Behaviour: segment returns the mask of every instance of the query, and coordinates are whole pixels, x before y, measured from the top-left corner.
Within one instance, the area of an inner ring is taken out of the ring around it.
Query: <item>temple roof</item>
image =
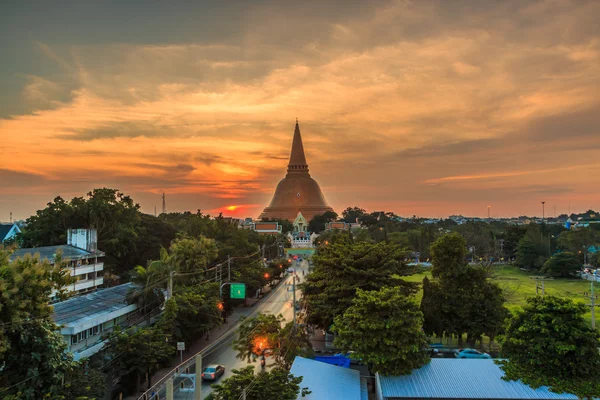
[[[310,221],[315,215],[322,214],[327,211],[334,211],[328,206],[323,194],[317,182],[310,176],[307,165],[298,122],[296,123],[287,174],[278,184],[271,202],[269,206],[265,208],[259,219],[269,218],[270,219],[286,219],[293,223],[300,211],[306,221]]]
[[[301,135],[299,127],[298,121],[296,121],[295,129],[294,133],[292,147],[288,167],[288,173],[291,170],[299,170],[308,172],[308,167],[305,156]]]

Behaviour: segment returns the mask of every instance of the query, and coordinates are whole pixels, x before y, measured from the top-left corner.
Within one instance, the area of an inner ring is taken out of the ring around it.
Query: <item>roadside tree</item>
[[[308,310],[308,322],[326,330],[332,325],[335,317],[342,314],[350,307],[358,289],[367,290],[378,290],[385,286],[400,286],[406,295],[415,293],[418,284],[406,282],[400,277],[412,274],[415,270],[406,264],[405,260],[406,256],[405,250],[394,244],[382,242],[376,244],[361,242],[336,242],[321,247],[317,255],[313,256],[314,268],[312,273],[308,275],[302,287]]]
[[[233,376],[225,380],[219,384],[212,385],[213,390],[206,400],[227,400],[241,398],[244,390],[252,385],[252,390],[247,390],[245,399],[249,400],[296,400],[299,396],[304,397],[311,393],[307,387],[301,388],[302,377],[295,377],[286,370],[279,368],[275,368],[267,372],[261,372],[258,376],[254,374],[254,366],[249,366],[244,368],[232,370]]]
[[[418,368],[428,362],[427,347],[427,339],[422,330],[423,316],[413,298],[407,296],[402,289],[397,287],[391,288],[386,287],[376,291],[357,290],[357,295],[352,304],[343,314],[336,317],[333,331],[337,335],[333,344],[340,349],[354,351],[352,358],[359,359],[368,366],[372,373],[377,372],[390,375],[401,375],[411,373],[413,369]]]

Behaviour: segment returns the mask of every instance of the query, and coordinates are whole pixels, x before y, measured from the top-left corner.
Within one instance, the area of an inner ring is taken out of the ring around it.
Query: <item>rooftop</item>
[[[39,254],[41,260],[47,259],[51,262],[54,262],[57,251],[62,249],[63,260],[73,260],[91,258],[97,256],[104,256],[103,252],[94,253],[69,245],[58,245],[54,246],[46,246],[34,248],[25,248],[17,249],[10,255],[10,262],[18,258],[23,258],[28,254],[32,256]]]
[[[133,283],[127,283],[122,285],[100,290],[89,294],[76,297],[70,299],[53,305],[54,311],[54,319],[56,324],[65,326],[74,325],[73,322],[81,323],[88,320],[92,320],[101,316],[118,310],[129,305],[125,299],[128,292],[135,287]]]
[[[7,224],[1,223],[0,226],[0,242],[6,237],[12,228],[14,224]]]
[[[384,398],[391,399],[401,399],[405,398],[416,399],[556,399],[577,399],[577,396],[569,394],[557,394],[544,387],[533,389],[519,381],[503,381],[504,372],[492,359],[432,359],[430,363],[419,369],[413,370],[412,375],[396,376],[384,376],[378,375],[378,381]]]
[[[303,378],[300,387],[307,387],[312,392],[301,399],[308,400],[318,400],[322,399],[335,400],[361,400],[361,392],[360,373],[356,370],[340,367],[309,359],[297,356],[294,361],[291,368],[290,373],[295,376],[302,376]]]

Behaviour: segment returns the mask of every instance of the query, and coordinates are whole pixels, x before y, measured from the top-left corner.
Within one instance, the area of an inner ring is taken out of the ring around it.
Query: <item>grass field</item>
[[[507,307],[511,309],[523,306],[527,297],[535,296],[536,292],[536,281],[529,278],[535,275],[534,273],[522,271],[518,268],[510,266],[497,266],[494,271],[495,275],[494,279],[504,290],[507,296]],[[545,281],[545,294],[569,298],[577,302],[585,303],[586,299],[582,296],[585,292],[589,293],[591,282],[580,279],[557,279],[555,280]],[[425,272],[403,278],[408,281],[421,282],[424,276],[431,278],[430,272]],[[591,324],[591,310],[585,316],[586,320]],[[600,284],[596,283],[595,291],[600,294]],[[595,313],[600,315],[600,308],[597,308]],[[420,302],[422,291],[418,295],[418,301]],[[597,314],[596,323],[600,321]]]

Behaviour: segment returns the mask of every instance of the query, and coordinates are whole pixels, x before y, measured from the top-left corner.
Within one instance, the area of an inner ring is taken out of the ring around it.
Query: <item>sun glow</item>
[[[228,206],[227,209],[229,211],[235,211],[237,208],[237,206],[233,205],[232,206]]]

